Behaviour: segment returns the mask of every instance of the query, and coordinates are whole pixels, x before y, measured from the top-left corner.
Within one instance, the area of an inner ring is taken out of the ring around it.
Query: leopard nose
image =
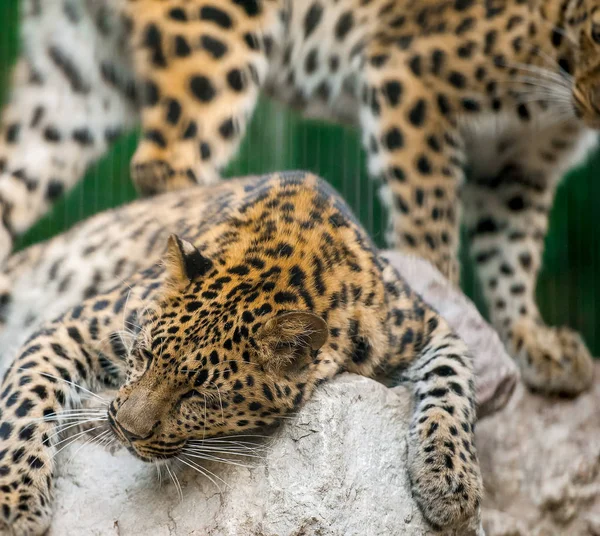
[[[149,437],[160,420],[165,407],[164,403],[152,396],[152,393],[145,389],[135,389],[117,410],[114,419],[120,429],[127,438],[131,440],[141,439]]]

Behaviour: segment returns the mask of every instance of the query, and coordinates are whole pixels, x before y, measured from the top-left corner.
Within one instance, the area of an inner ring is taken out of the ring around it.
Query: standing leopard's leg
[[[384,47],[380,55],[376,48],[371,51],[365,72],[365,84],[362,96],[361,119],[364,143],[369,155],[369,171],[371,175],[384,178],[382,197],[391,212],[392,232],[391,240],[393,244],[430,260],[452,281],[459,282],[457,254],[459,242],[459,218],[458,189],[463,179],[464,154],[462,141],[449,112],[449,102],[447,96],[433,92],[409,70],[422,69],[415,65],[407,67],[407,57],[387,53],[390,47]]]
[[[484,292],[492,322],[520,367],[523,378],[527,385],[536,390],[549,393],[577,394],[591,385],[593,371],[591,357],[581,337],[567,327],[547,327],[541,317],[535,301],[536,285],[548,223],[548,215],[552,205],[557,181],[570,165],[577,150],[578,134],[567,125],[559,129],[533,133],[526,136],[523,145],[516,145],[517,136],[499,141],[497,164],[499,168],[488,176],[476,175],[465,191],[466,221],[470,237],[472,254]]]
[[[181,2],[157,2],[153,0],[130,2],[127,14],[133,22],[134,58],[136,76],[145,87],[142,115],[142,137],[132,161],[132,174],[138,190],[145,195],[218,180],[218,170],[229,162],[237,148],[256,104],[260,88],[267,74],[269,54],[273,45],[273,21],[277,21],[273,9],[258,1],[217,3],[201,0]]]
[[[53,202],[77,182],[91,162],[100,157],[117,134],[135,118],[133,103],[127,100],[120,89],[105,81],[110,65],[102,59],[112,54],[110,43],[112,33],[119,30],[104,21],[102,31],[96,26],[101,23],[78,2],[33,2],[26,0],[22,4],[23,17],[22,30],[23,50],[14,71],[7,103],[2,113],[0,135],[0,262],[10,253],[15,236],[25,231],[43,215]],[[108,41],[102,51],[96,50],[96,41]]]

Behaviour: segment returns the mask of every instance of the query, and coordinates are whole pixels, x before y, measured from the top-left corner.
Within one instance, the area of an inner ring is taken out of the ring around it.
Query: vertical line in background
[[[257,115],[259,136],[263,137],[255,141],[259,144],[256,151],[248,150],[249,155],[253,155],[256,160],[256,166],[264,170],[266,161],[273,157],[272,156],[266,157],[265,147],[269,142],[269,135],[272,133],[265,128],[265,117],[268,113],[268,109],[265,107],[259,107],[255,114]],[[247,167],[243,170],[244,174],[248,173],[249,169]]]
[[[352,155],[353,165],[352,176],[348,179],[354,182],[355,186],[355,205],[359,220],[367,227],[367,231],[372,235],[373,229],[369,227],[364,214],[366,206],[370,205],[372,200],[362,197],[361,193],[364,187],[362,180],[360,162],[360,151],[356,151],[356,137],[352,138],[353,145],[352,150],[353,148]],[[349,155],[347,153],[344,158],[348,159]]]
[[[273,163],[275,170],[280,169],[284,170],[286,167],[286,138],[285,133],[289,131],[287,114],[282,113],[282,110],[271,105],[270,107],[271,113],[271,120],[274,126],[273,130],[275,151],[276,155]]]
[[[348,201],[349,200],[348,169],[348,158],[347,160],[349,138],[347,130],[342,130],[342,153],[341,151],[342,159],[341,157],[342,163],[341,167],[342,171],[341,175],[342,179],[342,194],[344,198]]]
[[[366,198],[368,202],[368,211],[367,218],[368,230],[371,236],[375,239],[377,239],[380,233],[380,229],[375,229],[374,212],[376,199],[375,192],[375,186],[374,182],[375,178],[369,176],[368,172],[364,173],[364,177],[362,177],[361,156],[361,152],[363,149],[363,144],[360,142],[359,147],[361,151],[358,152],[358,163],[357,167],[359,171],[359,177],[365,181],[366,181],[366,188],[367,194]],[[368,162],[365,163],[368,167]]]

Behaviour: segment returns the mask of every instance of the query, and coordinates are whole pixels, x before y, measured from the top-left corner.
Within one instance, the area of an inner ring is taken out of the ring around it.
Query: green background
[[[276,103],[263,101],[258,108],[238,157],[225,172],[226,177],[288,169],[304,169],[318,173],[332,183],[344,196],[378,244],[383,245],[384,216],[373,183],[368,178],[358,133],[351,129],[305,121]],[[600,185],[596,176],[600,166],[600,152],[596,152],[584,167],[573,171],[560,188],[552,215],[544,262],[538,286],[538,299],[544,316],[550,324],[567,324],[580,331],[595,355],[600,355],[600,339],[595,330],[599,318],[596,305],[600,297],[600,286],[596,284],[596,276],[600,262],[600,229],[596,219],[600,206]],[[93,213],[125,202],[136,196],[129,178],[129,160],[136,143],[136,135],[132,134],[119,140],[111,152],[89,170],[85,179],[65,198],[56,204],[51,212],[22,238],[19,248],[52,236]],[[4,102],[10,70],[18,50],[18,0],[0,0],[0,102]],[[481,306],[481,297],[469,265],[465,261],[463,278],[465,291]]]

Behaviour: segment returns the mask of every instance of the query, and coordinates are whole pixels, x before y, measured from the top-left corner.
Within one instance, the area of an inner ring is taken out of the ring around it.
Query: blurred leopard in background
[[[413,493],[427,520],[435,527],[460,535],[479,530],[479,509],[482,487],[473,434],[476,415],[472,361],[465,344],[449,329],[445,321],[416,295],[379,253],[340,197],[325,183],[312,175],[289,173],[240,180],[154,197],[93,217],[64,235],[14,255],[4,273],[14,289],[3,300],[4,333],[10,336],[28,322],[39,326],[22,344],[0,387],[0,533],[41,535],[50,524],[57,454],[63,443],[61,432],[82,423],[114,436],[137,457],[147,462],[186,461],[185,445],[201,445],[204,439],[262,428],[298,409],[320,384],[345,371],[376,378],[401,374],[415,397],[408,439],[409,473]],[[106,387],[119,389],[115,397],[99,410],[81,409],[85,397]],[[39,327],[41,321],[59,311],[61,315]]]
[[[591,358],[579,335],[566,328],[546,327],[535,302],[535,289],[550,210],[558,181],[595,141],[590,129],[600,126],[600,2],[593,0],[255,0],[22,0],[22,53],[15,70],[11,97],[4,112],[0,151],[0,256],[7,257],[15,235],[27,229],[57,197],[74,185],[89,164],[103,154],[119,132],[141,122],[142,135],[132,162],[132,176],[140,192],[149,194],[217,181],[220,169],[233,158],[261,91],[303,110],[309,116],[344,121],[361,127],[371,175],[382,180],[382,194],[391,212],[391,243],[432,260],[451,280],[458,281],[457,253],[461,206],[492,321],[521,368],[527,385],[548,392],[578,393],[591,383]]]

